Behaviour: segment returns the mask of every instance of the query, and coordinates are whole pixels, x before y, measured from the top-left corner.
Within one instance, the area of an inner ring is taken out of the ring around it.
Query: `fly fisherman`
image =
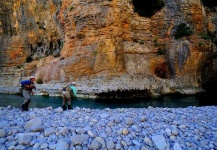
[[[72,109],[71,104],[70,88],[69,86],[68,86],[67,86],[63,88],[62,91],[63,100],[62,105],[62,109],[65,110],[66,110],[67,106],[66,108],[66,104],[68,104],[68,110]]]
[[[72,109],[71,105],[71,101],[73,97],[77,97],[77,93],[76,82],[72,82],[71,84],[66,86],[66,87],[63,88],[62,93],[63,98],[62,109],[65,110],[67,109],[66,105],[68,102],[68,110]]]
[[[31,96],[35,93],[32,92],[32,89],[35,89],[36,91],[36,88],[34,84],[34,81],[37,79],[33,76],[31,76],[30,79],[21,81],[20,83],[21,83],[22,92],[24,99],[24,101],[21,108],[23,112],[24,111],[28,111],[28,107],[31,100]]]

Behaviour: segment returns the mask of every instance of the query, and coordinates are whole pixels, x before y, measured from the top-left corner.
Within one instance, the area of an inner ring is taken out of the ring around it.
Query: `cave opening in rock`
[[[134,5],[134,12],[138,13],[141,16],[146,17],[150,17],[156,13],[158,11],[163,8],[165,4],[163,0],[132,0],[132,4]]]

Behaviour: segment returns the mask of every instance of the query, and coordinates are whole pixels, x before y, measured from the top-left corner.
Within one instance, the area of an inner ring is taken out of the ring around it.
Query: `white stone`
[[[59,141],[61,142],[58,142],[56,146],[56,150],[68,150],[69,148],[69,144],[68,143],[64,141]]]
[[[182,150],[181,145],[180,147],[179,143],[176,142],[173,147],[173,150]]]
[[[27,122],[25,126],[24,127],[25,130],[30,130],[30,131],[34,130],[38,131],[35,129],[42,128],[41,125],[42,125],[42,121],[41,118],[37,117],[35,118],[34,118]]]
[[[163,135],[155,135],[151,137],[153,138],[152,139],[154,143],[158,149],[159,150],[169,150],[169,147]]]

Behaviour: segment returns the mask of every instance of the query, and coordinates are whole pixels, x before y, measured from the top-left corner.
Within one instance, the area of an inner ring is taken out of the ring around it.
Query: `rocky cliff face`
[[[177,93],[193,94],[203,91],[203,84],[216,79],[216,50],[215,38],[209,38],[208,33],[216,33],[217,27],[217,17],[214,11],[203,6],[200,0],[182,0],[170,1],[164,0],[165,6],[150,17],[143,17],[134,12],[134,6],[131,0],[19,0],[1,1],[0,16],[0,85],[2,88],[19,86],[19,81],[27,78],[31,75],[34,75],[44,83],[37,86],[39,91],[49,91],[51,89],[59,89],[62,85],[73,81],[77,81],[79,91],[88,93],[101,92],[122,89],[128,90],[133,89],[143,90],[146,89],[152,92],[161,94],[179,92]],[[188,26],[193,33],[189,36],[177,39],[175,36],[179,24],[184,24]]]

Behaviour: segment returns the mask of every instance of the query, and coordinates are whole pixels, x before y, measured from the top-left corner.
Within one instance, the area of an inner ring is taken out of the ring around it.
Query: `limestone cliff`
[[[216,38],[203,38],[210,33],[216,33],[217,27],[217,19],[216,12],[208,8],[204,7],[200,0],[180,0],[172,1],[164,0],[165,6],[150,17],[139,16],[134,10],[134,6],[131,0],[1,0],[0,17],[0,80],[1,92],[10,87],[15,87],[19,86],[19,81],[27,78],[31,75],[34,75],[44,83],[38,85],[38,91],[48,91],[59,88],[64,84],[74,81],[78,82],[78,88],[81,93],[90,93],[121,89],[126,90],[134,89],[142,90],[146,89],[154,93],[164,94],[177,92],[187,94],[193,94],[203,91],[203,85],[210,81],[216,80]],[[177,39],[174,35],[179,24],[184,24],[188,26],[193,33],[189,36]]]

